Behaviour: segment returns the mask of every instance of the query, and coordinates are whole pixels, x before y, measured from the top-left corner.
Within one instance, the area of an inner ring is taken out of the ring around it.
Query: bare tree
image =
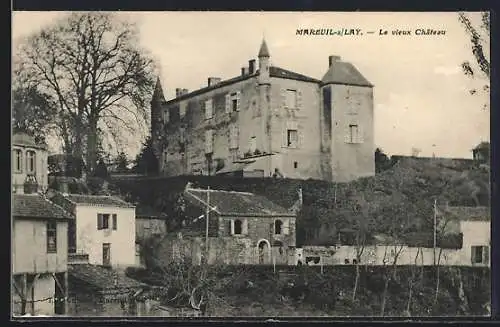
[[[385,247],[383,263],[385,267],[387,263],[390,263],[390,270],[386,268],[386,272],[384,287],[380,312],[380,316],[384,316],[385,312],[386,303],[389,284],[392,281],[397,281],[397,266],[398,260],[405,246],[396,238],[392,238],[392,245],[386,245]],[[388,255],[387,250],[390,249],[390,253]]]
[[[53,98],[58,113],[59,125],[63,131],[62,136],[67,150],[71,145],[74,154],[81,157],[86,154],[87,167],[93,172],[97,163],[98,132],[100,128],[107,131],[107,135],[117,139],[120,131],[139,132],[148,118],[148,99],[154,87],[153,62],[139,45],[138,30],[135,24],[119,19],[117,14],[94,12],[70,14],[53,25],[32,36],[22,43],[17,54],[15,69],[23,78],[32,82],[39,92]]]
[[[414,264],[410,266],[411,274],[411,275],[408,282],[408,298],[406,308],[406,314],[407,316],[411,316],[411,306],[412,302],[413,292],[416,276],[418,264],[418,259],[423,257],[422,247],[418,245],[417,250],[417,252],[414,259]],[[423,264],[422,262],[421,265]]]
[[[464,61],[462,64],[462,69],[465,74],[473,78],[478,76],[480,77],[484,77],[488,80],[483,87],[484,92],[489,93],[490,67],[489,51],[490,41],[490,12],[485,12],[481,13],[481,20],[479,24],[473,24],[473,21],[470,16],[460,11],[459,16],[459,21],[464,27],[470,38],[471,49],[475,60],[475,65],[468,61]],[[473,89],[469,92],[474,95],[478,93],[478,90]]]

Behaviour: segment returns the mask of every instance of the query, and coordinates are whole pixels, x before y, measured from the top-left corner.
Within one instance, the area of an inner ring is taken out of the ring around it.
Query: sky
[[[250,59],[256,59],[261,42],[265,38],[271,55],[270,60],[274,65],[319,79],[324,75],[328,67],[328,55],[336,55],[353,64],[374,86],[375,146],[380,147],[388,154],[410,155],[417,148],[420,156],[470,158],[472,148],[482,141],[490,141],[489,93],[481,92],[471,95],[469,89],[482,87],[488,81],[479,76],[474,79],[463,75],[460,66],[465,59],[475,63],[467,34],[459,22],[457,13],[408,13],[256,12],[118,12],[138,23],[142,45],[158,63],[158,71],[167,100],[173,98],[176,88],[198,89],[205,86],[209,75],[226,79],[237,76]],[[12,35],[14,44],[25,37],[52,23],[65,13],[57,12],[14,12],[12,18]],[[305,36],[296,35],[296,29],[361,29],[364,35],[352,36]],[[130,138],[127,153],[133,159],[140,148],[141,139]],[[415,29],[445,30],[445,35],[415,35]],[[395,29],[412,31],[412,35],[397,36],[390,33]],[[479,13],[468,13],[474,22],[478,21]],[[380,29],[388,31],[388,35],[379,35]]]

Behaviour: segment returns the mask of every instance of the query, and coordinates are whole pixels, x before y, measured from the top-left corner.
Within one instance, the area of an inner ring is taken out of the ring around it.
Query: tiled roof
[[[68,265],[68,272],[70,277],[78,279],[87,284],[89,284],[96,288],[104,291],[109,290],[138,289],[147,287],[147,285],[126,276],[120,273],[117,273],[110,269],[95,265],[87,264],[76,264],[74,265]],[[116,285],[114,284],[116,279]]]
[[[347,62],[335,61],[329,68],[329,69],[322,79],[322,84],[339,84],[348,85],[363,86],[372,87],[373,85],[355,68],[353,64]]]
[[[25,133],[19,132],[20,133],[15,133],[12,137],[12,144],[14,145],[31,147],[36,148],[45,149],[47,148],[46,144],[40,144],[36,143],[34,137],[31,136]]]
[[[51,202],[43,196],[39,194],[13,194],[13,201],[12,205],[13,211],[12,215],[15,217],[34,218],[68,219],[72,219],[72,215],[64,210],[59,206]]]
[[[275,66],[271,66],[270,69],[270,76],[273,77],[283,78],[296,80],[310,82],[316,83],[320,83],[321,81],[317,79],[301,74]]]
[[[102,206],[109,206],[127,208],[131,208],[135,207],[135,206],[115,196],[92,195],[72,194],[64,195],[64,198],[73,203],[79,205]]]
[[[251,193],[230,191],[212,190],[210,192],[210,206],[215,207],[217,212],[223,215],[236,215],[243,216],[247,215],[254,216],[292,216],[293,214],[288,210],[276,204],[265,197]],[[201,207],[205,207],[205,202],[207,198],[207,191],[198,189],[190,189],[185,191],[186,197],[190,202]]]
[[[479,207],[469,207],[461,206],[459,207],[446,207],[444,214],[448,214],[452,215],[452,218],[455,218],[461,221],[491,221],[491,208],[483,206]]]
[[[141,204],[137,204],[136,209],[136,217],[163,217],[164,215],[164,213],[157,210],[150,206],[143,205]]]

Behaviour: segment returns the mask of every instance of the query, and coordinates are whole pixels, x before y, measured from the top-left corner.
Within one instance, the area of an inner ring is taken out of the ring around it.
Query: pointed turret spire
[[[263,39],[258,56],[259,58],[264,57],[268,57],[269,59],[270,55],[269,52],[265,39]]]
[[[160,79],[158,76],[153,96],[153,101],[165,101],[165,99],[162,86],[161,83]]]

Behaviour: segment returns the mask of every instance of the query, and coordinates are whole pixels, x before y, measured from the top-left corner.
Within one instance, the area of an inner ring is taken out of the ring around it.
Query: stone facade
[[[373,86],[350,64],[330,59],[329,69],[322,81],[270,65],[268,51],[259,51],[259,69],[255,71],[255,60],[249,62],[250,69],[243,69],[240,76],[223,81],[211,77],[207,87],[189,93],[185,90],[178,90],[176,98],[166,102],[159,79],[151,105],[153,147],[160,162],[160,170],[164,175],[171,176],[197,174],[213,175],[222,169],[230,171],[238,160],[259,155],[258,162],[250,168],[233,168],[259,172],[245,174],[252,176],[271,176],[278,170],[284,177],[304,179],[310,178],[328,180],[345,181],[374,174]],[[261,50],[267,46],[264,41]]]

